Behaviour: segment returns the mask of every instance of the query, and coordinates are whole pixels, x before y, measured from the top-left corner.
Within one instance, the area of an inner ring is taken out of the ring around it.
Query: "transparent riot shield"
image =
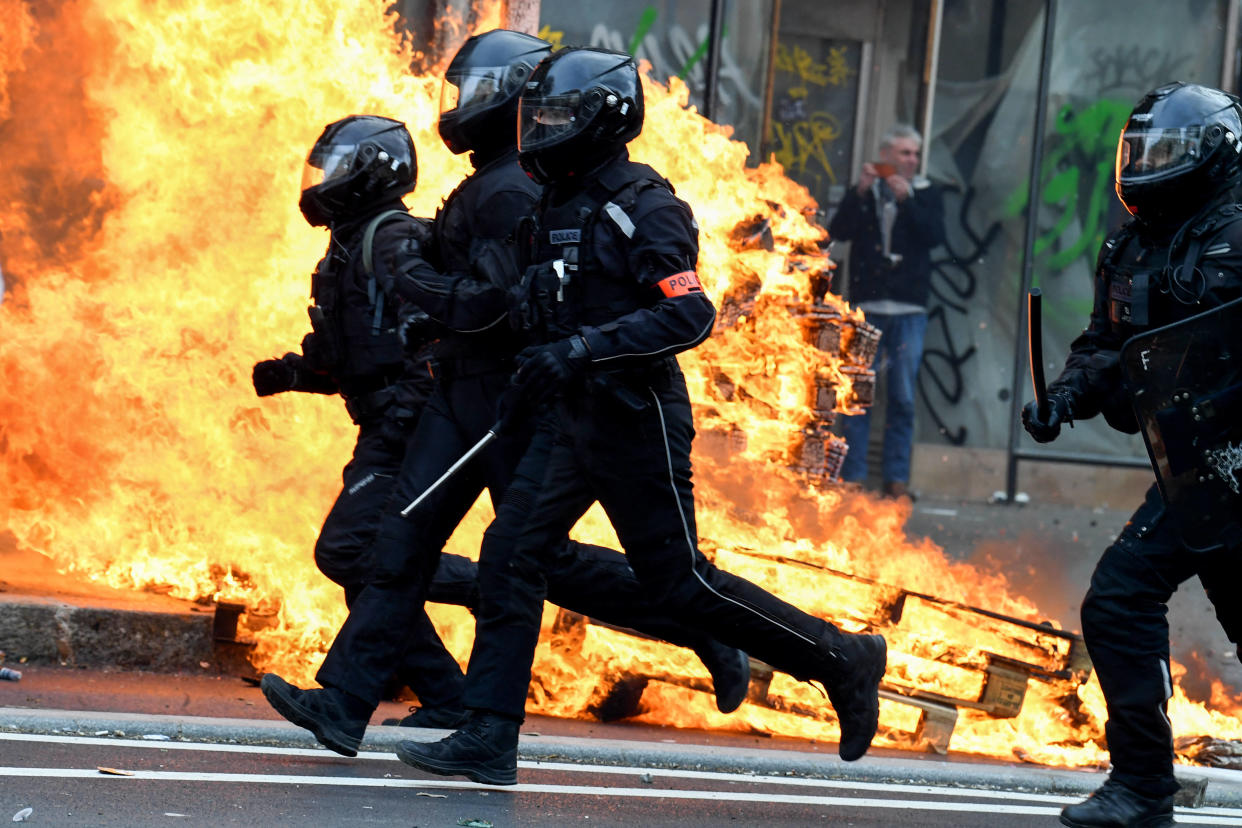
[[[1242,298],[1176,323],[1137,335],[1125,343],[1121,356],[1123,374],[1165,502],[1185,519],[1188,542],[1206,542],[1227,525],[1242,520]]]

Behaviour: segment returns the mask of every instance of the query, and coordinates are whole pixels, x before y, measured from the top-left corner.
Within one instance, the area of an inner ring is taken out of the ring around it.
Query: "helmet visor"
[[[577,91],[568,94],[534,98],[523,97],[519,103],[518,119],[519,125],[519,151],[527,151],[549,144],[554,144],[578,129],[578,115],[581,96]]]
[[[452,110],[463,112],[486,107],[506,97],[505,82],[509,67],[505,66],[473,67],[465,71],[447,76],[441,88],[440,112],[441,116]]]
[[[1200,162],[1201,126],[1195,125],[1177,128],[1128,128],[1124,130],[1119,141],[1116,163],[1116,177],[1118,181],[1134,182],[1157,179],[1185,168],[1192,167]]]
[[[347,174],[350,170],[357,147],[355,144],[334,144],[318,152],[313,152],[308,159],[303,171],[302,186],[303,191],[317,185],[331,181]]]

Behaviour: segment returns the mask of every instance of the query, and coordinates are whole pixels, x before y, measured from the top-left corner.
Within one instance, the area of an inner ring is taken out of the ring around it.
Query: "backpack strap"
[[[384,292],[375,275],[375,265],[373,251],[374,238],[380,225],[391,219],[404,218],[415,224],[420,223],[417,218],[404,210],[393,209],[381,213],[374,217],[365,229],[362,241],[362,256],[364,271],[368,278],[367,286],[368,300],[374,307],[372,330],[372,336],[377,336],[381,330],[384,305]]]

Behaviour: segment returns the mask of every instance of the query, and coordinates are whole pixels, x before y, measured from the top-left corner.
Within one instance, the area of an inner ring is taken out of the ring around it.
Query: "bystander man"
[[[930,251],[945,240],[941,189],[918,173],[922,143],[921,135],[909,125],[895,125],[880,140],[879,161],[864,164],[858,183],[848,189],[828,227],[831,239],[852,242],[849,260],[849,301],[863,311],[867,321],[882,333],[874,368],[887,376],[881,480],[885,496],[908,496],[914,424],[915,387],[923,350],[931,272]],[[841,472],[845,481],[865,481],[871,420],[869,411],[844,419],[843,435],[850,448]]]

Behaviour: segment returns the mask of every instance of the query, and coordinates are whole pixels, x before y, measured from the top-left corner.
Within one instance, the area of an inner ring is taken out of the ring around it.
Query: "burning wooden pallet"
[[[840,600],[842,612],[837,620],[842,626],[882,632],[890,642],[889,667],[880,693],[888,713],[882,711],[881,728],[892,740],[945,754],[962,709],[978,710],[992,718],[1011,718],[1020,714],[1030,681],[1062,682],[1073,688],[1087,679],[1092,669],[1081,636],[1041,624],[910,591],[799,561],[745,553],[732,553],[814,570],[825,594]],[[681,675],[646,661],[622,666],[592,709],[599,718],[616,719],[637,715],[642,709],[642,693],[652,681],[710,693],[710,681],[700,676]],[[749,702],[772,710],[825,722],[835,721],[835,714],[825,700],[752,658]],[[644,637],[561,609],[552,630],[563,641],[584,641],[588,627],[609,630],[613,635]],[[961,628],[963,641],[945,640],[940,632],[933,648],[925,631]]]

